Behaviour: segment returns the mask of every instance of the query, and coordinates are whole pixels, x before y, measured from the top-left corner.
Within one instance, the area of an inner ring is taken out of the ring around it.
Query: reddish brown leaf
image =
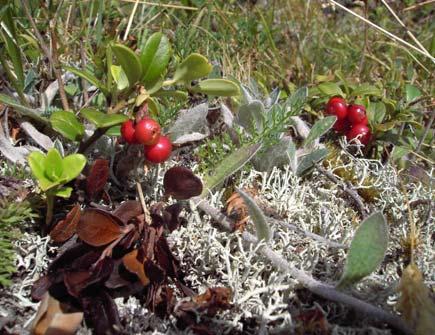
[[[50,238],[55,242],[59,243],[64,242],[73,236],[76,230],[76,228],[81,216],[80,205],[76,204],[67,215],[64,220],[59,221],[54,228],[50,231]]]
[[[90,172],[86,180],[86,191],[88,196],[92,199],[102,192],[108,180],[109,176],[109,161],[104,159],[97,159],[93,164],[90,170]]]
[[[203,188],[201,180],[196,176],[193,173],[190,169],[183,167],[172,167],[165,173],[164,180],[164,187],[166,195],[169,195],[181,200],[190,198],[201,194]]]
[[[127,224],[129,220],[142,214],[143,212],[140,202],[131,200],[124,202],[120,205],[113,211],[113,215],[117,216],[120,220],[124,222],[125,226]]]
[[[226,309],[230,308],[230,301],[232,296],[232,292],[230,288],[222,287],[218,287],[214,288],[207,288],[206,292],[193,298],[193,300],[198,306],[199,310],[206,310],[208,316],[213,316],[220,310]]]
[[[135,249],[134,250],[127,254],[123,257],[123,263],[126,269],[131,272],[137,275],[141,281],[144,286],[148,285],[150,281],[148,277],[146,275],[144,269],[144,262],[140,262],[138,259],[138,251],[139,250]]]
[[[121,228],[122,222],[118,219],[109,213],[101,210],[89,208],[84,211],[77,226],[77,233],[80,239],[89,244],[96,247],[105,245],[115,240],[123,235],[123,232]]]

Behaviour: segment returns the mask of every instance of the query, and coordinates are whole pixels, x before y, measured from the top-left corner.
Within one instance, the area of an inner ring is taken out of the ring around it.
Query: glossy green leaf
[[[250,218],[255,225],[257,238],[259,241],[264,240],[268,243],[272,237],[272,233],[269,225],[263,212],[252,198],[246,193],[240,189],[236,189],[237,193],[239,193],[243,200],[248,210]]]
[[[104,113],[92,108],[83,108],[80,112],[86,119],[94,124],[99,128],[105,128],[113,126],[118,125],[128,120],[127,116],[123,114],[108,114]]]
[[[14,109],[18,111],[22,114],[45,124],[48,124],[49,120],[41,116],[39,111],[35,109],[27,107],[22,105],[17,101],[13,98],[6,95],[0,93],[0,102],[14,108]]]
[[[204,179],[204,190],[200,197],[206,196],[210,190],[223,182],[227,178],[236,172],[243,167],[246,163],[250,161],[252,157],[256,154],[261,147],[260,143],[257,144],[249,145],[248,144],[243,146],[226,157],[222,159],[218,166],[211,168],[209,172]]]
[[[211,65],[205,57],[197,53],[193,53],[186,57],[183,62],[179,64],[175,72],[173,79],[174,82],[184,81],[185,82],[189,82],[193,80],[198,79],[205,77],[210,73],[212,69]]]
[[[178,90],[160,90],[152,94],[152,96],[157,97],[163,97],[174,98],[174,99],[183,101],[187,99],[188,97],[188,93],[184,91]]]
[[[302,175],[314,166],[314,164],[319,162],[327,156],[328,152],[328,150],[323,148],[324,149],[318,149],[312,152],[307,155],[303,156],[298,165],[296,171],[296,175],[300,176]]]
[[[413,85],[407,84],[405,85],[406,101],[407,103],[411,103],[422,95],[421,91],[415,86]]]
[[[50,121],[53,128],[55,130],[64,136],[64,137],[73,141],[78,141],[84,134],[84,126],[72,112],[61,111],[57,111],[52,113],[50,117]]]
[[[86,80],[101,91],[105,96],[109,95],[109,92],[103,83],[93,75],[90,71],[86,70],[77,69],[73,67],[64,65],[63,64],[63,68],[68,71]]]
[[[127,77],[130,85],[130,87],[134,85],[139,82],[142,76],[142,66],[139,58],[134,51],[127,47],[121,44],[114,44],[111,48],[118,62],[121,66]]]
[[[200,81],[197,85],[192,88],[192,92],[202,93],[207,95],[220,96],[236,96],[240,94],[239,87],[234,82],[224,79],[208,79],[206,80]]]
[[[339,96],[344,97],[345,95],[338,84],[331,82],[324,82],[326,83],[322,83],[317,86],[320,92],[328,96]]]
[[[349,249],[343,274],[337,286],[341,288],[354,284],[374,271],[380,264],[384,258],[388,243],[388,228],[386,220],[381,212],[377,212],[364,220],[356,232]]]
[[[118,126],[114,126],[109,128],[106,132],[106,135],[109,136],[121,136],[121,132],[120,130],[121,126],[119,124]]]
[[[336,116],[329,116],[319,120],[314,124],[309,133],[303,144],[304,146],[308,146],[309,145],[314,141],[323,135],[329,130],[330,130],[336,121],[337,120]]]
[[[121,66],[113,65],[110,68],[112,77],[115,82],[117,84],[117,88],[118,92],[123,90],[129,86],[129,81],[126,75]]]
[[[29,165],[33,175],[37,180],[42,191],[46,191],[51,188],[58,185],[58,182],[54,182],[48,179],[45,174],[45,163],[46,155],[38,151],[35,151],[29,154],[28,159]]]
[[[157,79],[161,78],[164,74],[169,62],[171,54],[171,47],[168,38],[160,32],[156,32],[147,41],[141,53],[140,58],[141,63],[144,74],[142,80],[146,88],[153,84]]]
[[[77,177],[83,169],[86,163],[86,158],[84,155],[80,154],[71,154],[73,155],[66,156],[63,160],[62,162],[63,170],[61,179],[63,180],[63,183],[67,183]]]
[[[70,187],[64,187],[60,189],[55,191],[54,194],[55,196],[64,198],[68,198],[70,197],[72,192],[72,188]]]
[[[45,174],[48,179],[54,182],[59,181],[62,175],[63,169],[62,162],[62,158],[58,150],[53,148],[49,150],[47,154],[44,162]]]

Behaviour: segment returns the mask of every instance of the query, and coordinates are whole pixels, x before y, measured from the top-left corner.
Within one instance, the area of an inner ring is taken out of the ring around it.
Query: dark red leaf
[[[50,238],[54,241],[59,243],[64,242],[73,236],[76,231],[76,227],[80,219],[81,213],[80,209],[80,205],[76,204],[67,215],[64,220],[59,221],[54,228],[50,231]]]
[[[123,235],[123,232],[121,228],[122,222],[116,217],[107,212],[101,210],[89,208],[84,211],[77,226],[77,234],[81,240],[91,245],[96,247],[105,245],[115,240]]]
[[[141,204],[137,201],[130,200],[124,202],[117,207],[112,213],[120,219],[125,225],[129,222],[128,221],[144,213]]]
[[[174,278],[180,278],[179,271],[179,262],[172,253],[169,247],[165,238],[161,237],[156,244],[155,251],[155,255],[157,263],[166,273],[169,277]]]
[[[190,169],[183,167],[172,167],[165,173],[164,180],[164,184],[165,194],[181,200],[190,198],[201,194],[203,188],[201,180],[196,176],[193,173]]]
[[[90,170],[90,172],[86,180],[86,191],[89,198],[93,199],[102,192],[108,180],[109,176],[109,161],[104,159],[98,159],[94,161],[94,162]]]
[[[179,217],[180,213],[181,213],[182,207],[179,203],[175,203],[175,204],[168,206],[164,209],[162,214],[164,223],[166,225],[170,232],[171,232],[177,229],[181,224],[185,222],[186,221]]]
[[[145,273],[150,280],[153,284],[159,284],[163,282],[165,278],[165,273],[163,269],[159,266],[150,260],[146,260],[144,264],[145,272]]]
[[[52,279],[53,278],[48,275],[44,275],[46,276],[41,277],[33,284],[31,292],[32,299],[40,301],[53,283]]]
[[[81,243],[76,243],[64,252],[59,256],[49,265],[48,269],[48,273],[52,274],[64,269],[70,267],[73,261],[87,253],[93,249],[90,245],[85,244]]]
[[[83,297],[81,301],[83,307],[85,319],[88,326],[94,330],[92,334],[99,335],[110,335],[119,334],[122,332],[122,328],[119,317],[118,311],[115,303],[108,293],[102,290],[98,290],[95,295]]]

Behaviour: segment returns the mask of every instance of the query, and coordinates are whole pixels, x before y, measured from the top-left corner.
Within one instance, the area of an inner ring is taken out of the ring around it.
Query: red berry
[[[343,119],[341,120],[337,120],[333,126],[333,128],[336,132],[341,133],[345,133],[349,130],[351,126],[348,120],[347,119]]]
[[[131,144],[136,143],[135,136],[135,131],[134,124],[132,120],[128,120],[123,123],[121,127],[121,133],[122,137],[127,143]]]
[[[157,143],[159,139],[161,129],[159,123],[154,120],[150,118],[144,118],[136,124],[135,131],[135,137],[137,142],[146,145],[153,145]]]
[[[354,104],[356,105],[349,105],[347,111],[348,115],[347,116],[348,119],[353,125],[358,124],[363,124],[367,125],[367,123],[366,110],[364,106]]]
[[[325,110],[327,114],[334,115],[336,116],[338,120],[342,120],[346,118],[347,114],[347,105],[344,99],[340,97],[334,97],[330,98],[326,106]]]
[[[144,150],[146,159],[151,162],[155,163],[159,163],[163,162],[168,159],[170,155],[172,150],[172,146],[171,142],[168,137],[164,136],[160,136],[159,140],[158,141],[155,145],[149,146],[145,146]]]
[[[369,142],[371,138],[371,132],[369,128],[366,125],[362,124],[355,124],[357,125],[353,125],[351,129],[346,133],[346,137],[348,141],[358,138],[361,143],[365,145],[367,145]]]

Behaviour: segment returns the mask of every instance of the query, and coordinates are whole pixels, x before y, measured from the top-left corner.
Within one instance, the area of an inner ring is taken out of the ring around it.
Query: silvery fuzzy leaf
[[[258,100],[255,100],[250,103],[241,106],[237,114],[236,122],[244,128],[248,132],[253,129],[258,132],[261,132],[263,128],[265,108],[262,102]]]
[[[256,170],[263,172],[270,172],[274,166],[281,167],[287,164],[291,163],[290,158],[291,158],[294,165],[295,155],[295,147],[291,137],[286,136],[286,137],[281,138],[280,142],[272,146],[266,150],[258,153],[252,160],[252,162]]]
[[[224,104],[222,102],[221,106],[221,110],[223,121],[225,124],[226,125],[230,128],[233,126],[234,116],[230,109]]]
[[[265,102],[266,109],[267,108],[269,108],[276,104],[277,104],[278,101],[280,96],[281,90],[280,92],[279,88],[275,88],[266,99]]]

